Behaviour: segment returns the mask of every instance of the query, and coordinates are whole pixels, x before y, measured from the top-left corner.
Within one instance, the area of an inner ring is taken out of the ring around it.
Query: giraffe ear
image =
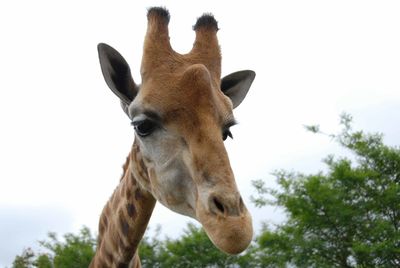
[[[224,77],[221,81],[221,88],[222,92],[230,98],[233,104],[233,108],[236,108],[242,102],[246,95],[256,75],[254,71],[248,70],[241,71],[235,72]]]
[[[117,50],[106,44],[100,43],[98,47],[99,58],[102,72],[105,80],[109,88],[118,96],[121,101],[122,108],[123,108],[125,112],[127,108],[132,101],[135,97],[138,91],[139,87],[134,83],[128,63],[126,61]]]

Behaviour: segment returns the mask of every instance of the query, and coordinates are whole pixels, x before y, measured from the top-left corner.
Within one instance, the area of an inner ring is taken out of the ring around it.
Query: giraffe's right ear
[[[100,43],[98,47],[99,58],[102,72],[105,80],[109,88],[118,96],[121,101],[122,108],[127,114],[127,109],[129,105],[135,97],[138,91],[139,87],[133,81],[129,66],[125,59],[121,55],[117,50],[106,44]]]

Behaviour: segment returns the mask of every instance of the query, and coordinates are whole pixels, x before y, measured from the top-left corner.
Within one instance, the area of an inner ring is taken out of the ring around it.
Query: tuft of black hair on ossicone
[[[198,18],[196,23],[193,27],[193,30],[197,31],[196,30],[203,27],[213,29],[217,31],[219,30],[218,26],[218,22],[215,20],[214,16],[210,13],[205,13],[200,17]]]
[[[170,14],[168,10],[166,8],[162,7],[152,7],[148,9],[147,17],[149,18],[149,17],[154,15],[162,18],[166,20],[164,21],[167,23],[169,23],[170,18]]]

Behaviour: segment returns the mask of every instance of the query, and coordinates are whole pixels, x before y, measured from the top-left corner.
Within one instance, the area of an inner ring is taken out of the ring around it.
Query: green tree
[[[89,265],[94,255],[94,249],[96,241],[92,236],[90,231],[88,227],[83,227],[80,231],[78,235],[68,233],[64,235],[64,241],[59,241],[55,233],[49,233],[48,236],[50,240],[48,241],[41,241],[40,245],[49,250],[52,254],[53,263],[55,268],[66,268],[70,267],[79,268],[87,268]]]
[[[273,228],[266,226],[257,240],[259,249],[253,255],[260,265],[254,267],[285,267],[289,266],[302,267],[400,267],[400,148],[384,145],[381,134],[367,134],[361,131],[353,131],[351,125],[352,117],[344,113],[341,117],[342,132],[336,135],[329,135],[339,144],[354,154],[354,162],[347,158],[336,158],[329,155],[324,161],[328,168],[327,172],[310,175],[281,171],[275,173],[280,190],[267,189],[262,181],[257,181],[253,184],[260,194],[254,201],[256,205],[273,204],[284,208],[288,218],[286,222]],[[317,126],[306,127],[314,133],[322,133]],[[267,195],[272,196],[272,199],[267,199]]]
[[[44,268],[68,268],[72,267],[77,268],[87,268],[89,265],[94,254],[95,241],[88,227],[83,227],[80,231],[78,235],[68,233],[63,236],[63,241],[60,241],[55,233],[48,233],[48,240],[41,241],[39,242],[40,246],[49,252],[48,254],[36,254],[29,248],[24,250],[21,256],[16,256],[13,263],[13,268],[29,268],[33,267]]]
[[[51,259],[48,254],[40,254],[36,259],[34,264],[35,264],[36,267],[41,268],[53,268],[52,262]]]
[[[29,268],[33,267],[35,254],[31,248],[27,248],[25,249],[24,249],[21,255],[17,255],[14,260],[12,266],[12,268]]]
[[[161,267],[160,259],[159,256],[160,250],[162,246],[163,241],[158,238],[161,232],[161,228],[162,227],[158,226],[155,231],[155,233],[152,238],[149,238],[149,237],[145,235],[140,243],[139,248],[139,254],[141,261],[142,267],[146,268],[147,267]]]

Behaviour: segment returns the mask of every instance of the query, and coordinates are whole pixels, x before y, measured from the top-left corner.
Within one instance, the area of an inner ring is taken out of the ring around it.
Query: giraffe
[[[142,80],[141,85],[135,83],[131,75],[130,67],[123,57],[112,47],[103,43],[98,45],[100,64],[105,81],[113,93],[119,97],[122,108],[134,128],[135,138],[123,169],[123,175],[118,186],[104,208],[99,221],[99,235],[96,252],[90,267],[141,267],[137,250],[157,201],[173,211],[193,218],[200,222],[210,239],[217,248],[229,254],[236,254],[245,250],[251,241],[253,233],[251,217],[239,193],[223,141],[232,135],[229,128],[235,124],[233,111],[244,99],[255,77],[255,72],[248,70],[236,72],[221,79],[221,55],[217,37],[218,25],[212,14],[205,14],[198,18],[193,28],[196,34],[192,50],[186,54],[179,54],[172,49],[169,41],[168,26],[171,14],[165,8],[155,7],[149,9],[147,15],[148,23],[145,38],[140,72]]]

